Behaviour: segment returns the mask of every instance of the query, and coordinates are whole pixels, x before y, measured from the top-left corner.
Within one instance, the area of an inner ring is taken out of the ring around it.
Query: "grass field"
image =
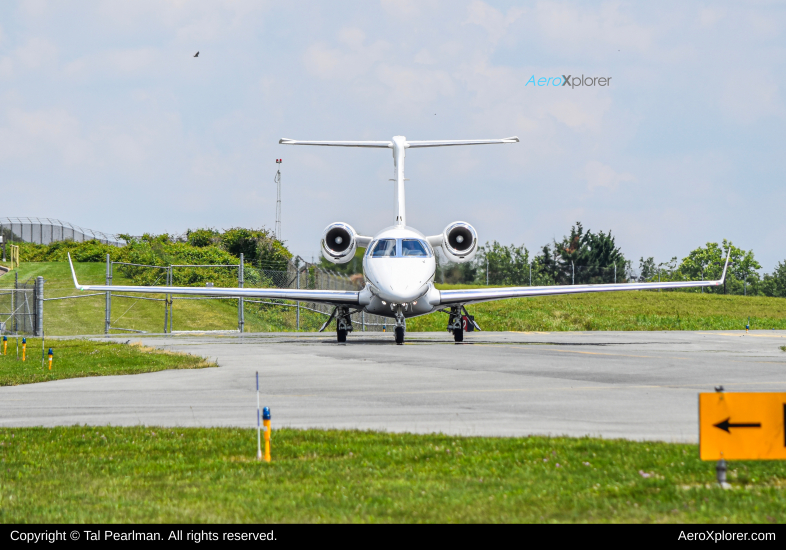
[[[609,293],[529,298],[477,304],[467,308],[483,330],[502,331],[651,330],[721,330],[744,329],[750,316],[751,329],[786,329],[786,299],[678,292],[633,292]],[[44,331],[50,335],[103,334],[105,298],[101,295],[73,300],[58,300],[45,302]],[[237,300],[175,300],[173,330],[235,330],[237,326]],[[112,326],[154,332],[163,332],[164,308],[161,302],[115,297],[112,309]],[[294,309],[246,303],[246,332],[290,331],[296,327]],[[20,281],[39,274],[45,277],[45,294],[47,298],[78,294],[74,289],[67,263],[26,263],[20,267]],[[441,312],[407,321],[407,331],[444,331],[448,317]],[[81,283],[103,283],[105,266],[99,263],[80,263],[75,266]],[[325,316],[301,310],[302,330],[315,331],[324,321]],[[0,288],[13,286],[13,272],[0,277]],[[132,284],[117,272],[113,284]],[[436,285],[442,289],[460,287],[451,285]]]
[[[27,338],[27,347],[26,360],[22,361],[23,349],[22,338],[18,339],[19,348],[17,357],[17,338],[8,337],[6,355],[0,355],[0,386],[17,385],[68,378],[110,375],[133,374],[171,369],[185,369],[215,367],[219,365],[196,356],[154,349],[132,344],[128,345],[84,340],[71,340],[47,339],[45,351],[52,347],[53,355],[53,369],[49,370],[47,357],[42,367],[42,338]]]
[[[45,301],[44,326],[45,335],[62,335],[104,334],[105,294],[76,299]],[[173,307],[173,329],[177,331],[198,330],[238,330],[237,300],[176,300]],[[133,298],[112,297],[111,326],[149,332],[164,332],[164,302]],[[50,298],[86,294],[75,290],[68,264],[56,262],[24,263],[19,269],[19,282],[41,275],[45,278],[45,297]],[[245,332],[264,332],[292,330],[296,325],[294,309],[246,303],[245,308]],[[98,263],[79,263],[74,265],[81,284],[105,284],[105,265]],[[305,330],[316,330],[325,321],[322,315],[301,310],[301,327]],[[14,272],[0,277],[0,289],[14,286]],[[116,270],[113,280],[114,285],[135,284]],[[144,295],[149,298],[163,298],[163,295]],[[123,331],[113,331],[117,334]]]
[[[632,291],[622,292],[529,298],[483,303],[466,307],[484,331],[584,331],[603,330],[616,331],[639,330],[744,330],[750,316],[750,329],[786,329],[786,299],[676,292]],[[447,315],[438,313],[408,321],[406,329],[416,331],[445,331]],[[438,284],[438,288],[458,288],[451,286]]]
[[[255,430],[86,427],[62,428],[0,428],[0,521],[4,523],[133,522],[696,522],[777,522],[786,517],[786,464],[779,462],[731,462],[729,475],[733,490],[723,490],[714,485],[714,464],[699,461],[695,445],[564,438],[472,438],[349,431],[282,430],[273,432],[273,463],[257,463]]]

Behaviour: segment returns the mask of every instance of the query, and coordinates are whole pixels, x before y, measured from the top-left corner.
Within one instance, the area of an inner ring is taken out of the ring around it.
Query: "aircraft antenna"
[[[276,163],[279,167],[275,176],[274,180],[277,185],[276,219],[275,224],[275,236],[276,240],[281,241],[281,179],[280,164],[282,163],[282,159],[276,159]]]

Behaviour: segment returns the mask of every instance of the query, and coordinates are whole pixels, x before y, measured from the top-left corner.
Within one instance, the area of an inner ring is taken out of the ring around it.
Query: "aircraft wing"
[[[551,295],[641,290],[707,287],[723,286],[729,261],[728,254],[721,279],[708,281],[688,281],[666,282],[575,285],[546,286],[532,287],[484,288],[472,289],[448,290],[440,291],[440,305],[447,306],[482,302],[514,298]]]
[[[322,290],[265,288],[240,288],[159,286],[83,285],[78,283],[73,264],[69,252],[68,257],[74,283],[77,290],[88,291],[128,293],[178,294],[182,295],[213,296],[232,298],[267,299],[279,299],[322,303],[334,305],[359,305],[359,291]]]

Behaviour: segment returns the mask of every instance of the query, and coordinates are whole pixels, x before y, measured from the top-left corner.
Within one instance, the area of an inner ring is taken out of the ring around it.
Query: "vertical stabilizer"
[[[394,136],[392,140],[395,178],[395,188],[394,192],[396,213],[395,225],[406,226],[405,207],[405,179],[404,175],[405,153],[407,145],[405,136]]]

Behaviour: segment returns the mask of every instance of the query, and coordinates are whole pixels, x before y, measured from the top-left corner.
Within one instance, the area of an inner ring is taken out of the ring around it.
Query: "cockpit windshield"
[[[396,257],[396,239],[380,239],[376,244],[371,253],[371,257]]]
[[[402,239],[402,256],[407,257],[428,257],[429,255],[423,242],[418,240],[410,239]]]

